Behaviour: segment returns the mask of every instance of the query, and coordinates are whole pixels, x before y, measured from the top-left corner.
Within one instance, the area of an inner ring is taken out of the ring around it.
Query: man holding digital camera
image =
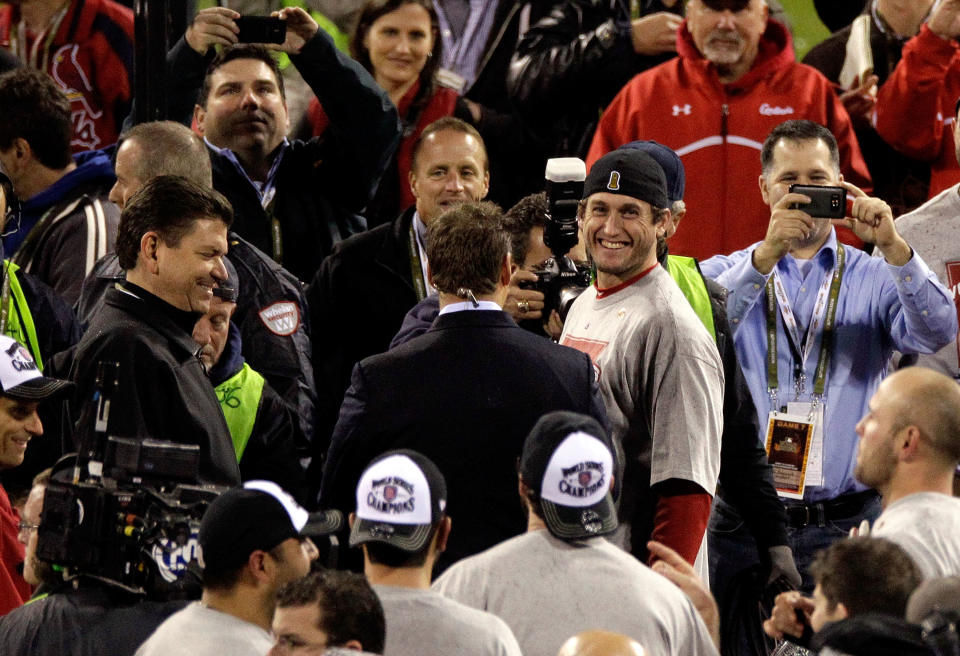
[[[792,120],[778,125],[766,138],[761,155],[760,192],[772,212],[764,240],[728,256],[716,256],[700,264],[704,273],[730,290],[728,314],[735,333],[735,346],[761,422],[761,434],[775,471],[775,484],[787,507],[791,544],[807,593],[813,588],[808,568],[814,554],[881,510],[877,494],[856,481],[853,474],[857,443],[854,424],[869,411],[868,402],[885,374],[891,351],[931,353],[955,338],[958,323],[951,296],[896,230],[889,205],[869,196],[840,176],[837,143],[829,130],[811,121]],[[726,562],[754,563],[749,537],[735,511],[719,499],[713,523],[727,536],[713,547],[727,550]],[[832,220],[811,216],[803,207],[838,190],[791,192],[791,185],[833,186],[853,199],[837,208],[844,217]],[[883,258],[871,256],[837,242],[834,225],[846,226],[877,249]]]

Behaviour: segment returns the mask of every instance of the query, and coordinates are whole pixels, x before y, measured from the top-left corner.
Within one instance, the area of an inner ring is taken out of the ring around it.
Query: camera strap
[[[804,394],[806,385],[805,364],[812,350],[816,334],[822,330],[822,339],[814,383],[814,398],[819,399],[824,395],[826,374],[833,346],[833,336],[839,292],[845,265],[845,250],[843,244],[837,243],[836,263],[832,271],[825,276],[817,295],[810,324],[801,340],[796,318],[776,267],[766,284],[767,364],[768,392],[773,402],[772,409],[776,410],[776,403],[778,386],[777,309],[782,317],[794,364],[795,400]]]
[[[418,302],[422,301],[427,295],[425,282],[423,272],[422,261],[420,256],[419,243],[413,221],[410,222],[408,245],[412,281],[417,297]]]

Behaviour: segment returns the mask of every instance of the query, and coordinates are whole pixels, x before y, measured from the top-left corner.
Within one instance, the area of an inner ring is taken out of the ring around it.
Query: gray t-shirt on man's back
[[[444,597],[434,591],[382,585],[373,585],[382,605],[386,620],[386,642],[384,656],[409,656],[453,654],[460,656],[521,656],[520,649],[512,633],[504,621],[492,614],[475,609]]]

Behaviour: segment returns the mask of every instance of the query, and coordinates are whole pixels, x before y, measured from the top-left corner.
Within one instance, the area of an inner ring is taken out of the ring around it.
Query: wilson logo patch
[[[296,332],[300,325],[300,315],[299,308],[295,302],[276,302],[262,309],[258,314],[265,326],[273,333],[279,336],[288,336]]]

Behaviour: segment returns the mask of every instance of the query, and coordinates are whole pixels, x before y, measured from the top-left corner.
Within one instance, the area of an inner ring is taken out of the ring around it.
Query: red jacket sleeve
[[[651,538],[672,548],[692,565],[696,558],[705,533],[711,509],[712,496],[693,482],[672,479],[657,486],[659,493],[654,520],[654,527]],[[648,564],[652,565],[656,559],[652,555]]]
[[[957,42],[941,39],[924,24],[919,34],[904,46],[901,60],[885,83],[879,88],[874,117],[875,127],[880,136],[896,149],[913,158],[929,161],[935,159],[943,148],[942,140],[950,137],[950,130],[945,129],[945,119],[954,117],[954,103],[959,89],[955,87],[951,96],[949,68],[958,50]]]

